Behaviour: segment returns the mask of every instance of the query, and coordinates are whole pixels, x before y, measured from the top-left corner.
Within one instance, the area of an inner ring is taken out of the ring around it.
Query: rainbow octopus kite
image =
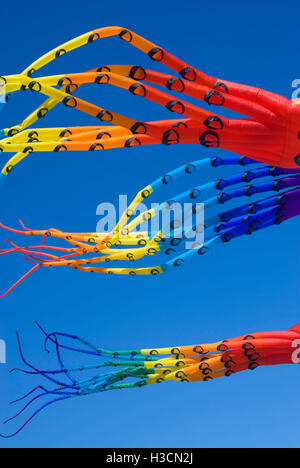
[[[1,130],[0,152],[17,153],[6,163],[2,170],[2,179],[6,177],[15,165],[30,154],[37,151],[98,150],[147,144],[200,144],[206,147],[223,148],[264,163],[285,168],[298,168],[300,164],[300,100],[290,100],[277,94],[211,77],[182,61],[156,45],[128,30],[120,27],[107,27],[92,31],[74,39],[56,48],[37,60],[18,75],[4,76],[0,78],[0,93],[4,94],[22,90],[30,90],[46,96],[47,100],[20,123]],[[134,65],[113,65],[101,66],[88,72],[50,76],[33,76],[44,66],[68,52],[86,44],[111,36],[118,36],[146,54],[153,60],[162,63],[181,76],[179,77],[150,70]],[[85,101],[73,95],[85,83],[108,84],[128,90],[133,94],[157,103],[172,112],[180,115],[180,119],[149,122],[136,120],[132,117],[124,116]],[[92,116],[105,125],[92,127],[62,128],[27,128],[43,117],[59,103]],[[201,100],[210,105],[222,106],[249,117],[245,118],[229,119],[198,107],[174,96],[171,92],[180,93]],[[170,92],[164,92],[150,85],[166,88]]]
[[[164,175],[139,191],[135,198],[111,232],[66,233],[56,229],[34,230],[26,228],[22,222],[23,230],[9,228],[0,223],[1,227],[12,232],[28,236],[42,236],[41,244],[21,247],[10,241],[13,247],[0,251],[0,255],[6,255],[17,252],[22,254],[35,265],[3,295],[5,296],[30,274],[41,267],[63,266],[75,268],[82,271],[113,274],[146,275],[156,275],[183,264],[187,258],[194,254],[203,255],[215,244],[226,243],[233,239],[283,222],[300,214],[300,170],[285,169],[259,164],[248,158],[236,156],[203,159],[183,166]],[[160,189],[164,189],[180,178],[190,179],[194,177],[198,183],[185,191],[148,208],[146,204],[153,193]],[[234,175],[200,184],[198,180],[204,168],[217,168],[231,165],[244,167],[242,171]],[[45,242],[52,237],[66,240],[70,247],[54,247]],[[225,211],[223,205],[252,197],[256,198],[253,202],[239,205]],[[158,258],[160,263],[148,266],[146,261],[148,256]],[[265,198],[256,197],[269,192],[274,194]],[[115,266],[121,262],[129,262],[130,266]],[[143,211],[137,215],[136,211],[139,206],[145,207]],[[185,212],[175,210],[179,205],[180,209],[184,204]],[[162,225],[163,215],[168,220]],[[244,166],[255,166],[247,170]],[[139,265],[143,259],[145,265]]]
[[[105,350],[89,343],[77,336],[64,333],[52,333],[48,334],[38,325],[46,337],[44,345],[46,350],[49,341],[54,346],[59,366],[57,370],[40,370],[26,360],[23,353],[19,336],[18,340],[21,359],[28,369],[14,369],[30,375],[40,376],[55,386],[51,390],[40,384],[23,397],[12,403],[21,401],[39,391],[16,415],[5,422],[7,422],[22,414],[31,404],[44,397],[52,397],[34,412],[18,431],[11,435],[1,437],[9,438],[17,434],[38,414],[48,406],[60,401],[75,397],[112,390],[128,389],[171,380],[183,382],[190,382],[207,381],[221,377],[229,376],[248,369],[253,370],[260,366],[266,366],[284,364],[300,364],[300,323],[287,331],[253,333],[209,344],[200,344],[189,346],[179,346],[163,348],[139,349],[116,351]],[[96,357],[96,363],[76,366],[68,369],[64,364],[60,350],[66,350]],[[82,379],[75,378],[73,374],[102,369],[95,376]],[[66,338],[85,345],[82,348],[61,344],[60,338]],[[114,367],[118,370],[110,370]]]
[[[34,62],[20,74],[1,77],[2,93],[30,90],[47,96],[47,100],[21,123],[2,130],[3,137],[0,141],[0,151],[16,153],[5,165],[1,173],[3,181],[18,162],[36,151],[97,150],[146,144],[167,144],[180,143],[201,144],[207,147],[220,147],[238,153],[243,156],[213,157],[189,164],[169,173],[142,189],[111,232],[83,233],[65,233],[57,229],[13,231],[28,235],[43,235],[42,245],[22,247],[15,245],[1,253],[22,252],[35,265],[17,284],[40,266],[69,266],[85,271],[127,274],[158,274],[183,263],[186,257],[196,252],[205,253],[212,243],[223,242],[283,221],[299,214],[300,150],[300,100],[291,100],[266,91],[210,77],[173,56],[161,48],[130,31],[119,27],[108,27],[89,32],[58,47]],[[33,77],[42,67],[70,51],[99,39],[116,35],[147,54],[153,60],[166,65],[182,77],[175,77],[134,65],[108,65],[83,73]],[[85,83],[109,84],[129,90],[133,94],[153,101],[180,115],[180,119],[141,122],[87,102],[73,95]],[[161,201],[158,207],[146,209],[141,215],[135,217],[135,211],[139,204],[146,201],[153,191],[186,174],[200,173],[205,167],[225,165],[247,165],[256,161],[266,165],[222,179],[196,186],[170,200]],[[167,234],[164,229],[148,230],[136,233],[137,228],[177,202],[192,201],[192,215],[196,215],[198,202],[206,209],[206,221],[200,225],[194,220],[190,222],[191,231],[203,231],[203,243],[187,249],[183,238],[186,234],[176,219],[170,223]],[[59,103],[84,112],[104,122],[105,126],[27,129]],[[189,103],[140,81],[167,88],[170,92],[178,92],[201,100],[209,104],[219,105],[249,116],[250,118],[226,119]],[[232,200],[272,191],[280,192],[280,195],[258,200],[248,205],[237,206],[229,212],[220,212],[207,218],[207,210]],[[113,261],[134,261],[162,252],[172,257],[153,266],[117,267],[107,264]],[[72,246],[66,249],[45,245],[45,239],[48,236],[64,238]],[[105,267],[93,266],[106,261]],[[54,255],[55,250],[65,255]],[[251,182],[255,179],[264,179],[260,182]]]
[[[17,234],[42,237],[41,243],[22,247],[10,241],[11,247],[1,251],[1,256],[19,252],[35,265],[5,295],[39,267],[66,266],[89,272],[136,275],[147,274],[156,275],[183,264],[188,257],[194,254],[203,255],[214,245],[281,223],[300,214],[300,100],[291,100],[273,93],[211,77],[180,60],[158,46],[130,31],[119,27],[107,27],[90,32],[59,46],[36,61],[19,74],[0,77],[0,95],[27,90],[45,95],[47,100],[21,122],[0,131],[0,152],[13,154],[3,167],[0,178],[2,182],[18,163],[34,152],[91,151],[142,145],[200,144],[205,147],[223,148],[239,155],[225,156],[216,155],[184,165],[164,175],[140,190],[114,227],[108,232],[67,233],[57,229],[36,230],[25,228],[18,230],[1,225],[5,229]],[[13,419],[21,414],[34,402],[44,397],[51,398],[34,412],[21,428],[7,438],[18,434],[37,414],[53,403],[74,397],[111,390],[131,388],[171,380],[187,382],[206,381],[260,366],[299,363],[300,324],[287,331],[256,333],[211,344],[121,351],[108,351],[89,344],[77,336],[61,333],[48,334],[39,326],[46,337],[45,342],[54,345],[59,366],[57,370],[40,370],[25,360],[18,335],[21,358],[28,369],[17,369],[25,373],[43,377],[55,387],[49,389],[40,384],[19,400],[35,395]],[[87,72],[46,76],[35,76],[41,68],[70,51],[103,38],[116,35],[148,55],[153,60],[169,67],[177,76],[150,70],[138,65],[103,65]],[[139,121],[80,99],[76,94],[81,85],[89,83],[111,85],[127,90],[133,95],[150,100],[179,115],[176,120]],[[98,125],[58,128],[31,128],[59,103],[95,117]],[[209,105],[222,106],[248,117],[229,119],[178,98],[178,93],[202,101]],[[189,179],[187,189],[181,193],[175,193],[170,199],[167,194],[154,206],[147,205],[152,195],[182,177]],[[63,363],[62,349],[97,357],[97,363],[67,368]],[[239,168],[237,174],[199,181],[204,171],[225,166]],[[189,224],[182,223],[182,215],[173,208],[178,204],[189,203]],[[74,378],[73,373],[103,369],[99,374],[80,380]],[[49,246],[46,240],[51,237],[66,240],[68,247]],[[62,344],[61,337],[82,343],[86,347],[78,348]],[[166,225],[161,224],[160,216],[167,213],[170,218]],[[148,256],[158,258],[154,265],[147,265]],[[119,262],[127,262],[127,266],[114,266]],[[251,204],[244,200],[252,196]],[[146,264],[134,266],[143,260]]]

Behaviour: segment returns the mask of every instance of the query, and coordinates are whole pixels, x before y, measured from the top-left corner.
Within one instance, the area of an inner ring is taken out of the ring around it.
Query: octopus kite
[[[13,434],[1,437],[12,437],[17,434],[38,414],[47,407],[57,402],[76,397],[107,391],[133,388],[173,380],[180,382],[191,382],[208,381],[222,377],[227,377],[246,370],[254,370],[261,366],[267,366],[283,364],[300,364],[300,323],[287,331],[281,331],[253,333],[208,344],[199,344],[188,346],[110,351],[93,345],[77,336],[64,333],[53,333],[47,334],[39,324],[38,325],[45,336],[44,348],[49,352],[47,348],[48,343],[53,345],[58,361],[58,368],[54,370],[42,370],[35,367],[24,357],[19,336],[17,335],[21,358],[27,369],[14,369],[29,375],[43,377],[45,381],[50,382],[53,387],[49,389],[42,385],[37,386],[23,397],[13,402],[19,402],[38,392],[15,416],[7,420],[7,422],[22,414],[32,403],[44,398],[48,398],[47,402],[37,409],[21,427]],[[75,365],[70,368],[65,366],[62,355],[62,349],[96,358],[95,364]],[[92,377],[80,379],[73,375],[98,369],[102,370]],[[70,339],[71,345],[62,344],[61,339]],[[76,347],[71,342],[80,343],[82,347]]]
[[[7,227],[0,223],[1,227],[15,233],[33,237],[42,236],[41,243],[22,247],[11,241],[12,246],[0,252],[0,256],[15,253],[22,253],[35,266],[4,294],[4,297],[30,274],[41,267],[65,266],[87,272],[129,275],[157,275],[170,269],[179,267],[192,255],[196,254],[201,256],[208,252],[214,245],[227,243],[237,237],[244,236],[274,225],[278,225],[300,214],[300,170],[284,169],[257,163],[249,158],[237,156],[223,156],[204,159],[187,164],[162,176],[139,191],[133,201],[110,232],[88,232],[84,233],[64,232],[57,229],[38,230],[28,229],[22,222],[23,230],[18,230]],[[149,206],[149,201],[155,192],[165,190],[181,178],[196,183],[183,192]],[[220,178],[199,184],[204,169],[218,170],[226,166],[240,167],[239,172],[225,178]],[[58,247],[49,244],[49,238],[64,239],[70,247]],[[146,265],[149,257],[159,258],[159,262],[154,265]],[[252,198],[251,203],[241,204],[242,200]],[[235,203],[230,209],[224,210],[224,205]],[[123,262],[129,262],[130,266],[117,266]],[[264,193],[269,193],[269,197],[261,198]]]
[[[234,83],[209,76],[172,55],[162,48],[126,29],[119,27],[107,27],[92,31],[74,39],[54,49],[37,60],[20,74],[0,77],[0,93],[4,94],[29,90],[46,96],[47,100],[21,122],[4,129],[0,130],[0,152],[16,153],[4,166],[1,173],[3,179],[9,174],[15,165],[32,153],[42,151],[91,151],[139,145],[162,144],[199,144],[205,147],[222,148],[261,162],[283,168],[295,169],[300,166],[300,99],[291,100],[279,95],[249,86]],[[86,44],[111,36],[118,36],[146,54],[153,60],[169,67],[177,76],[150,70],[138,65],[103,65],[86,72],[45,76],[34,76],[44,66],[68,52]],[[74,95],[80,86],[88,83],[111,85],[127,90],[134,95],[155,102],[172,112],[181,115],[179,119],[170,120],[142,121],[116,113],[85,101]],[[59,102],[67,107],[77,109],[94,117],[102,123],[93,127],[28,128],[54,108]],[[178,93],[198,99],[209,105],[225,107],[248,117],[231,119],[219,115],[178,98]],[[156,87],[164,87],[168,91],[162,91]]]

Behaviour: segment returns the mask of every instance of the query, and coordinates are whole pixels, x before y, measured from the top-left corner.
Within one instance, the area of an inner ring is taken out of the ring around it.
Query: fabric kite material
[[[47,348],[48,343],[52,344],[58,360],[58,370],[42,370],[35,367],[24,357],[19,336],[18,341],[22,361],[26,365],[25,369],[14,369],[29,375],[41,376],[55,387],[48,389],[44,385],[40,385],[13,403],[21,401],[37,393],[16,415],[5,422],[11,421],[21,414],[33,403],[45,398],[50,398],[32,414],[26,422],[13,434],[1,437],[12,437],[17,434],[38,414],[46,408],[54,403],[76,397],[113,390],[121,390],[174,380],[180,382],[197,382],[208,381],[222,377],[227,377],[246,370],[254,370],[261,366],[270,366],[284,364],[300,364],[300,324],[287,331],[281,331],[252,333],[230,339],[226,339],[209,344],[199,344],[188,346],[178,346],[162,348],[137,349],[112,351],[98,347],[75,335],[55,332],[48,334],[38,325],[45,336],[44,348],[49,352]],[[62,357],[62,350],[69,351],[96,358],[95,364],[77,365],[67,368]],[[93,376],[81,379],[74,376],[84,372],[89,373],[94,370],[100,371]],[[61,340],[66,338],[70,340],[71,345],[62,344]],[[76,348],[74,343],[79,343],[82,347]]]
[[[0,223],[1,227],[15,233],[30,236],[42,236],[41,244],[22,247],[10,241],[13,247],[0,251],[0,256],[15,253],[24,254],[34,265],[31,270],[3,295],[5,296],[31,273],[41,267],[64,266],[87,272],[129,275],[156,275],[180,266],[193,254],[203,255],[217,244],[227,243],[237,237],[248,235],[265,228],[279,224],[300,214],[300,170],[285,169],[259,164],[248,158],[236,156],[227,156],[204,159],[187,164],[164,175],[139,191],[114,228],[109,232],[69,233],[57,229],[35,230],[26,228],[22,222],[23,230],[9,228]],[[149,207],[145,206],[153,193],[167,188],[180,179],[200,178],[204,169],[211,168],[215,171],[224,166],[243,167],[248,165],[254,166],[231,176],[191,186],[183,192]],[[52,237],[62,239],[72,246],[66,248],[52,246],[45,242]],[[149,256],[159,258],[160,262],[153,266],[140,265],[141,261]],[[224,210],[224,205],[235,203],[232,209]],[[130,262],[131,266],[116,266],[121,262]],[[244,199],[254,198],[253,202],[243,204]],[[274,192],[266,198],[259,198],[262,194]],[[162,224],[162,218],[168,221]]]
[[[118,27],[107,27],[92,31],[65,43],[41,57],[19,74],[0,77],[0,94],[29,90],[46,96],[47,100],[20,123],[1,130],[0,152],[16,153],[4,166],[1,173],[3,180],[12,170],[15,165],[32,153],[42,151],[90,151],[149,144],[199,144],[205,147],[222,148],[262,162],[284,168],[297,168],[300,164],[300,99],[290,100],[284,97],[267,91],[209,76],[172,55],[165,50],[131,31]],[[80,46],[111,36],[118,36],[146,54],[153,60],[167,66],[179,76],[175,76],[147,69],[138,65],[104,65],[87,72],[49,76],[32,77],[45,65]],[[87,83],[92,83],[116,86],[128,91],[134,95],[150,100],[179,115],[179,119],[172,120],[140,121],[90,103],[74,96],[79,87]],[[27,129],[54,108],[59,103],[88,114],[105,124],[100,126],[88,127],[40,128]],[[229,119],[204,109],[177,97],[178,93],[198,99],[210,105],[227,108],[249,117]],[[156,86],[165,88],[168,92],[159,90]]]

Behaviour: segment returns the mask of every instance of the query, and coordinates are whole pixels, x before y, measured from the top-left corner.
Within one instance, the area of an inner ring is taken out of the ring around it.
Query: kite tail
[[[5,424],[20,416],[33,404],[43,398],[52,398],[35,410],[32,414],[16,432],[7,436],[1,435],[6,438],[12,437],[20,433],[35,416],[54,403],[78,396],[100,393],[105,391],[135,388],[140,388],[146,385],[165,382],[171,380],[183,382],[201,382],[223,377],[227,377],[246,370],[254,370],[261,366],[284,364],[297,364],[293,357],[295,352],[295,340],[299,340],[300,334],[300,324],[285,331],[263,332],[250,334],[207,344],[161,348],[118,350],[108,350],[94,345],[76,335],[58,332],[47,333],[39,323],[36,323],[45,337],[44,345],[45,351],[50,352],[47,345],[54,345],[58,366],[56,370],[40,370],[26,360],[23,353],[19,336],[17,333],[18,344],[22,361],[30,370],[14,369],[44,378],[55,385],[52,390],[40,385],[12,403],[16,403],[32,397],[16,415],[6,420]],[[61,354],[62,350],[83,354],[96,358],[96,363],[75,366],[71,368],[66,368]],[[94,376],[81,379],[73,378],[73,373],[82,373],[92,370],[97,370]],[[70,345],[59,342],[63,339],[70,340]],[[72,342],[80,343],[80,347],[73,346]],[[38,395],[32,396],[36,391],[40,391]],[[69,380],[59,380],[60,376]]]

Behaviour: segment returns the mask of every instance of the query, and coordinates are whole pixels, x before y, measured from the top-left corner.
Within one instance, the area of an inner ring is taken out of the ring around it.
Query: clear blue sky
[[[7,341],[8,365],[0,365],[0,417],[4,419],[14,413],[8,402],[38,384],[39,379],[8,373],[10,368],[20,365],[15,336],[15,329],[20,330],[26,355],[42,368],[54,362],[42,351],[42,338],[33,321],[37,318],[47,329],[80,334],[106,348],[150,347],[214,341],[248,332],[275,329],[286,329],[299,322],[299,237],[300,219],[295,219],[286,224],[216,249],[203,258],[193,258],[183,269],[155,278],[112,277],[88,274],[66,269],[40,270],[0,304],[0,337]],[[247,1],[178,1],[122,2],[74,1],[64,6],[59,1],[25,3],[18,0],[12,5],[6,2],[1,7],[1,74],[17,73],[42,54],[62,42],[97,27],[117,25],[132,29],[190,63],[212,75],[261,87],[291,97],[291,81],[299,77],[299,2]],[[206,384],[181,385],[175,382],[136,390],[101,394],[65,402],[47,410],[17,438],[0,444],[4,447],[299,447],[299,369],[295,365],[263,368]],[[213,154],[204,148],[182,146],[169,148],[117,150],[105,153],[37,154],[18,166],[1,192],[1,221],[16,226],[20,217],[29,226],[39,228],[57,227],[66,230],[93,230],[96,224],[96,205],[102,201],[114,201],[119,193],[135,194],[137,190],[163,173],[185,162]],[[145,56],[115,38],[99,41],[64,58],[44,70],[50,73],[81,71],[109,63],[127,63],[151,65]],[[122,91],[86,87],[82,94],[92,101],[115,110],[150,120],[169,115],[153,104],[140,103]],[[8,126],[20,120],[40,100],[34,94],[15,95],[0,114],[0,127]],[[5,290],[29,266],[16,255],[0,261],[1,289]],[[56,108],[42,125],[95,124],[91,118]],[[0,243],[6,239],[7,233],[0,233]]]

